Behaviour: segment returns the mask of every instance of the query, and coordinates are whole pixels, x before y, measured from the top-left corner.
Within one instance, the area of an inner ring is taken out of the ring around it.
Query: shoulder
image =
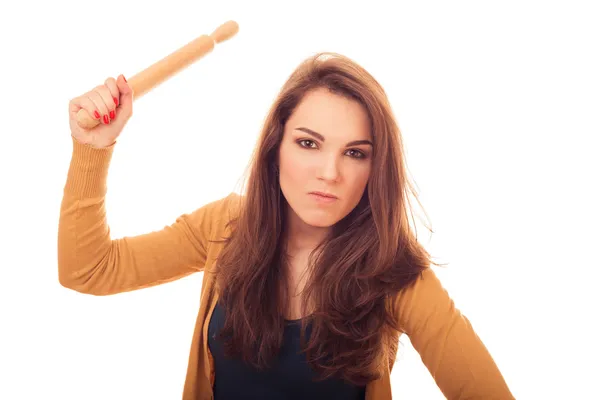
[[[428,322],[444,319],[452,315],[455,311],[454,302],[450,297],[448,292],[431,266],[422,271],[412,284],[404,288],[398,293],[395,301],[401,324],[401,328],[407,333],[420,328]]]
[[[202,225],[206,227],[210,227],[211,231],[216,230],[220,231],[226,228],[227,224],[238,217],[243,197],[235,192],[228,193],[228,195],[212,201],[200,207],[194,211],[195,216],[194,220],[198,225]]]
[[[190,212],[182,215],[178,218],[177,223],[184,223],[194,235],[198,237],[201,242],[206,245],[205,241],[217,236],[221,236],[227,228],[230,221],[237,218],[241,205],[242,197],[238,194],[233,192],[228,195],[204,204]]]
[[[232,192],[227,195],[211,202],[205,205],[204,207],[211,211],[211,217],[218,219],[225,220],[232,219],[237,217],[241,208],[243,197],[239,194],[235,192]]]
[[[242,205],[244,198],[243,196],[232,191],[229,195],[222,199],[221,209],[223,220],[227,222],[232,220],[238,218]]]

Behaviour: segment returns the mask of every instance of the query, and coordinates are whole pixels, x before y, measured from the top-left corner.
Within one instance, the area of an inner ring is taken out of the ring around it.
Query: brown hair
[[[419,243],[410,228],[407,210],[410,206],[407,194],[416,192],[408,180],[400,132],[384,90],[368,72],[349,58],[336,53],[317,53],[302,62],[285,83],[268,114],[249,166],[245,195],[241,197],[239,215],[231,222],[233,229],[216,263],[217,287],[221,289],[220,300],[228,312],[221,335],[227,355],[238,355],[248,363],[258,368],[268,367],[282,344],[285,311],[288,305],[285,243],[281,240],[286,224],[286,201],[281,192],[275,165],[286,122],[305,94],[312,89],[324,88],[357,101],[365,107],[369,115],[374,144],[372,172],[362,199],[352,212],[334,226],[329,237],[311,254],[306,287],[302,295],[303,315],[310,309],[310,314],[302,320],[303,333],[302,340],[309,362],[320,378],[338,377],[360,386],[379,377],[378,369],[385,353],[394,360],[398,344],[392,338],[399,333],[398,316],[393,300],[400,290],[411,284],[432,262],[429,254]],[[306,344],[305,329],[310,322],[311,328],[310,340]]]

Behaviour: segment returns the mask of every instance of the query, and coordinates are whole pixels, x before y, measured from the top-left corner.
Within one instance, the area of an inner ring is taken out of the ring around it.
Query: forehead
[[[350,140],[370,139],[371,135],[368,113],[362,105],[356,101],[340,95],[332,93],[326,89],[316,89],[306,94],[290,117],[286,125],[286,131],[292,132],[298,127],[306,127],[323,135],[327,141],[335,141],[346,142]]]

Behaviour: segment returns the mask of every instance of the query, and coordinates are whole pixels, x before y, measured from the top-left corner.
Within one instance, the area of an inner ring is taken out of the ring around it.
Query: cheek
[[[364,190],[369,178],[371,169],[370,170],[370,166],[366,165],[361,165],[354,168],[349,172],[348,176],[352,178],[349,179],[349,183],[352,192],[358,192],[358,196],[362,195],[363,190]]]
[[[314,178],[315,174],[314,159],[310,157],[307,153],[293,148],[285,147],[280,153],[280,182],[283,189],[284,187],[289,191],[303,191],[307,189],[310,184],[311,178]]]

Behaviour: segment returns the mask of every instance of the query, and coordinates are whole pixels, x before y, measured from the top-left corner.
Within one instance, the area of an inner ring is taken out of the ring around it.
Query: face
[[[359,202],[365,190],[371,170],[372,150],[372,141],[368,114],[361,104],[322,88],[308,93],[299,104],[285,125],[284,134],[278,153],[279,176],[281,189],[290,207],[289,213],[290,217],[309,226],[323,228],[330,227],[350,213]],[[334,197],[322,197],[319,192]]]

